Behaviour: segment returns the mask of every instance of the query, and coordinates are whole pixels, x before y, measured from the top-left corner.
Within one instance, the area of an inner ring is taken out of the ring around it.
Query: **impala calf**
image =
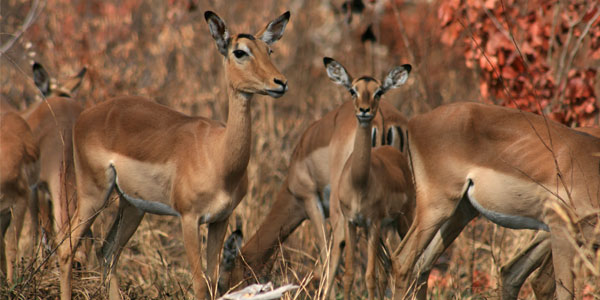
[[[254,279],[250,270],[257,273],[270,267],[269,261],[273,252],[304,220],[309,219],[316,231],[317,242],[321,252],[321,268],[326,268],[328,242],[329,238],[325,226],[325,219],[329,213],[332,224],[342,223],[338,205],[324,197],[324,191],[338,181],[343,166],[352,151],[354,136],[358,126],[353,114],[354,108],[352,101],[346,101],[309,126],[305,131],[295,147],[291,157],[287,174],[268,214],[256,232],[244,245],[234,265],[226,267],[234,269],[222,278],[223,285],[228,287],[246,279]],[[384,144],[404,147],[405,139],[402,133],[406,127],[407,121],[401,113],[392,105],[384,101],[379,103],[379,109],[375,116],[371,133],[371,142],[374,147]],[[321,271],[314,271],[315,277],[321,277]],[[333,250],[339,252],[339,244]],[[335,226],[342,229],[344,226]],[[339,234],[343,237],[343,231]]]
[[[408,124],[409,150],[416,187],[416,199],[415,218],[394,259],[396,278],[395,298],[408,296],[414,265],[434,236],[445,248],[464,227],[464,221],[480,213],[499,225],[516,229],[538,229],[550,231],[554,266],[556,273],[558,299],[570,299],[582,291],[575,290],[571,266],[576,252],[567,241],[566,225],[552,207],[560,207],[566,210],[571,219],[587,221],[578,224],[586,236],[595,222],[586,222],[593,218],[597,223],[600,194],[600,158],[592,155],[600,151],[600,143],[598,139],[589,135],[576,132],[562,125],[545,119],[541,116],[502,107],[472,103],[457,103],[440,107],[430,112],[413,118]]]
[[[28,169],[37,160],[39,153],[32,133],[26,122],[15,112],[6,112],[2,111],[0,117],[0,236],[0,270],[10,285],[13,281],[14,266],[17,256],[19,238],[30,194],[28,175]]]
[[[270,58],[270,45],[280,39],[291,14],[287,12],[271,22],[255,36],[247,34],[230,35],[225,23],[213,12],[206,11],[205,18],[218,49],[223,56],[228,89],[229,111],[227,124],[200,117],[190,117],[140,97],[122,97],[106,101],[82,113],[76,123],[73,134],[78,203],[72,234],[72,243],[62,243],[70,252],[76,248],[82,236],[106,202],[112,191],[116,190],[120,197],[118,214],[100,252],[107,273],[110,299],[120,299],[115,271],[119,256],[124,246],[135,231],[146,212],[159,214],[180,216],[186,253],[191,267],[195,294],[199,298],[216,297],[215,285],[218,271],[217,264],[230,214],[246,194],[247,180],[246,170],[250,156],[251,136],[251,100],[254,94],[262,94],[277,98],[287,92],[287,80],[273,65]],[[71,255],[60,256],[62,300],[71,298]],[[208,224],[206,271],[202,269],[200,224]]]
[[[376,260],[382,226],[387,222],[395,222],[400,232],[406,232],[412,220],[412,210],[414,206],[414,189],[412,183],[412,178],[405,155],[396,148],[388,146],[371,149],[371,133],[372,123],[382,95],[390,89],[399,87],[405,82],[411,69],[410,65],[393,68],[382,83],[371,77],[364,76],[353,80],[342,65],[330,58],[323,58],[329,76],[334,82],[345,87],[351,94],[354,105],[354,112],[358,125],[355,134],[353,152],[344,165],[337,187],[337,193],[345,225],[345,258],[346,268],[344,278],[344,298],[349,300],[354,276],[354,256],[356,249],[356,227],[363,227],[367,231],[368,243],[368,261],[365,276],[369,299],[375,299],[376,280],[375,276]],[[337,266],[337,261],[331,261],[332,266]],[[330,275],[335,274],[335,269],[330,269]],[[379,298],[385,297],[381,290]]]

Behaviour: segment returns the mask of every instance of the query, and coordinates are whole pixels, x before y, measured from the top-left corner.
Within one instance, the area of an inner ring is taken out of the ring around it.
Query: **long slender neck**
[[[368,181],[371,162],[371,121],[367,124],[362,124],[359,122],[356,132],[353,151],[351,161],[351,168],[352,184],[356,187],[366,187]]]
[[[235,181],[241,177],[245,172],[250,158],[251,140],[251,116],[250,109],[252,94],[243,93],[228,86],[229,107],[228,116],[224,137],[221,142],[220,149],[222,156],[222,165],[224,174]]]

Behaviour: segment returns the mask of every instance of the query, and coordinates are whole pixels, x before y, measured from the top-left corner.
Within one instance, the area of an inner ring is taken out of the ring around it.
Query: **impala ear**
[[[50,83],[50,78],[47,72],[42,65],[35,61],[32,68],[33,72],[33,76],[36,87],[41,91],[44,96],[48,96],[51,92]]]
[[[211,11],[206,11],[204,16],[209,26],[209,30],[212,36],[215,40],[217,45],[218,50],[222,55],[227,56],[227,50],[230,44],[231,38],[226,25],[224,21],[213,12]]]
[[[389,89],[396,88],[400,86],[405,83],[412,68],[410,64],[406,64],[399,67],[392,69],[386,77],[383,84],[381,88],[381,92],[384,93],[388,91]]]
[[[256,34],[257,37],[269,45],[279,40],[282,36],[290,17],[290,13],[291,12],[287,11],[276,19],[272,21],[264,28]]]
[[[333,59],[328,57],[324,57],[323,61],[326,68],[327,73],[330,79],[335,83],[343,86],[350,90],[352,89],[351,84],[352,79],[344,67],[339,63]]]
[[[87,70],[85,66],[76,76],[70,79],[63,85],[64,89],[68,91],[71,95],[76,93],[80,87]]]

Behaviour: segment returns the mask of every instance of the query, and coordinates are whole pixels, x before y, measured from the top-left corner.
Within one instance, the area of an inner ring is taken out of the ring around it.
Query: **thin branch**
[[[22,35],[35,21],[44,7],[40,7],[39,0],[34,0],[21,28],[15,32],[12,38],[4,44],[5,45],[0,46],[0,56],[4,55]]]
[[[583,40],[588,34],[591,27],[596,21],[600,16],[600,9],[598,9],[593,17],[589,21],[585,26],[583,31],[577,40],[572,50],[569,54],[566,67],[561,74],[567,74],[571,68],[574,58],[581,47]],[[563,102],[565,95],[564,91],[566,86],[567,80],[567,76],[565,75],[562,82],[559,82],[558,101],[554,104],[558,104]]]

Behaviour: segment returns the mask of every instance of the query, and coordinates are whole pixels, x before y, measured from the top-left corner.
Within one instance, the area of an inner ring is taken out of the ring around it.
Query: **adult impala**
[[[287,176],[284,181],[267,216],[253,236],[245,243],[237,260],[231,272],[231,277],[223,280],[225,285],[234,285],[246,278],[253,278],[249,270],[259,272],[269,265],[269,259],[276,248],[305,220],[310,219],[316,231],[316,236],[321,252],[321,268],[327,260],[329,235],[326,234],[325,221],[328,206],[332,222],[343,242],[343,227],[339,205],[323,196],[324,190],[333,183],[337,183],[344,164],[352,151],[355,132],[357,128],[357,123],[353,113],[355,104],[348,100],[310,125],[305,131],[295,147],[290,160]],[[384,144],[404,148],[405,140],[403,134],[408,120],[391,104],[382,101],[372,123],[371,140],[373,147]],[[332,251],[339,257],[340,245],[334,245]],[[320,276],[321,272],[316,270],[315,275]]]
[[[135,231],[145,213],[180,216],[186,253],[192,270],[194,290],[198,298],[205,298],[208,291],[211,297],[215,296],[214,284],[218,269],[217,264],[230,214],[245,195],[247,184],[246,170],[250,154],[251,136],[251,100],[254,94],[264,94],[276,98],[281,96],[287,91],[287,80],[270,61],[270,45],[280,39],[290,16],[289,12],[284,13],[255,35],[243,34],[231,36],[224,22],[214,12],[206,11],[205,18],[219,51],[224,57],[229,103],[228,125],[205,118],[187,116],[140,97],[122,97],[104,102],[82,113],[74,128],[74,153],[78,199],[78,207],[74,222],[72,237],[74,249],[114,189],[120,196],[118,215],[100,251],[108,273],[109,295],[111,299],[119,299],[118,283],[114,270],[123,247]],[[70,299],[72,255],[59,257],[62,271],[62,299]],[[206,271],[202,270],[200,224],[208,224]],[[69,248],[69,243],[62,244]]]
[[[15,261],[17,256],[18,244],[24,217],[28,204],[30,193],[28,177],[28,170],[37,159],[39,154],[31,129],[18,113],[11,111],[1,111],[0,116],[0,234],[0,273],[4,274],[9,284],[13,282],[13,274]]]
[[[554,280],[547,278],[553,275],[553,267],[551,261],[551,248],[550,233],[543,231],[539,231],[532,241],[526,246],[512,259],[501,268],[502,288],[502,299],[517,299],[518,294],[521,287],[525,280],[535,269],[540,268],[540,270],[535,276],[532,281],[532,287],[537,299],[547,299],[553,297],[556,285]],[[581,127],[574,130],[589,134],[600,139],[600,127]]]
[[[458,103],[440,107],[430,112],[411,119],[408,129],[409,139],[409,150],[416,187],[417,198],[414,221],[400,246],[394,259],[396,278],[395,298],[403,298],[409,291],[413,269],[419,257],[433,238],[442,237],[444,248],[463,227],[451,225],[463,223],[464,217],[480,213],[497,224],[514,229],[536,229],[550,231],[554,266],[558,284],[557,293],[559,299],[569,299],[581,292],[574,289],[573,275],[570,269],[576,252],[566,240],[566,226],[554,209],[562,208],[590,239],[590,228],[598,218],[600,191],[599,157],[592,155],[600,151],[598,139],[586,134],[577,133],[562,125],[548,120],[541,116],[502,107],[471,103]]]
[[[411,69],[411,65],[404,65],[393,69],[382,82],[374,78],[366,76],[353,80],[344,67],[333,59],[325,57],[324,61],[329,77],[336,83],[345,87],[352,96],[354,107],[354,114],[358,121],[354,139],[354,146],[351,154],[344,166],[335,192],[338,197],[341,210],[344,217],[346,250],[345,260],[346,266],[344,278],[344,298],[349,300],[354,276],[354,258],[356,250],[356,227],[363,227],[367,230],[368,244],[368,261],[365,276],[369,299],[375,299],[376,277],[375,270],[378,249],[380,245],[381,229],[385,222],[395,222],[399,232],[405,233],[412,220],[412,211],[414,207],[414,189],[406,155],[397,148],[386,146],[371,149],[372,144],[371,140],[372,122],[378,109],[381,97],[390,89],[399,87],[405,82]],[[328,290],[336,270],[330,268]],[[337,261],[332,261],[331,266],[337,266]],[[340,238],[334,236],[334,244]],[[385,297],[380,290],[380,298]]]

